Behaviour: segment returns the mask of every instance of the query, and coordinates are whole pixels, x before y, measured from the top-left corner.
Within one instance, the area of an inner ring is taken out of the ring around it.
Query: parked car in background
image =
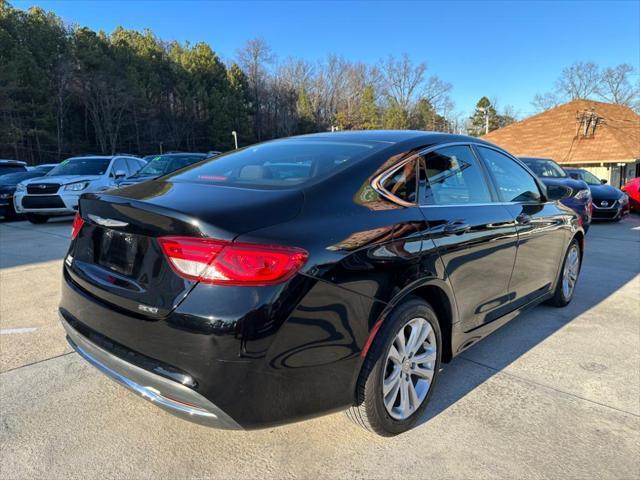
[[[584,181],[589,187],[591,192],[593,207],[592,220],[610,220],[619,221],[625,214],[629,213],[629,198],[626,193],[610,185],[606,185],[606,180],[599,179],[588,170],[576,168],[564,168],[571,178]]]
[[[6,219],[18,218],[18,214],[15,212],[13,198],[18,184],[23,181],[28,179],[42,177],[46,174],[58,164],[44,164],[31,167],[26,171],[20,171],[12,173],[8,173],[0,175],[0,215]]]
[[[21,161],[13,160],[0,159],[0,175],[3,175],[9,173],[23,172],[27,170],[26,162]]]
[[[81,194],[89,192],[97,192],[117,187],[120,181],[133,174],[145,165],[144,161],[138,157],[116,156],[87,156],[83,157],[72,157],[62,162],[50,171],[46,176],[23,181],[17,185],[14,197],[14,208],[17,213],[24,214],[31,223],[45,223],[51,216],[68,215],[73,214],[77,209],[78,199]]]
[[[630,210],[636,211],[640,211],[640,177],[636,177],[625,184],[621,189],[621,190],[627,194],[630,200]]]
[[[147,161],[149,162],[136,173],[128,177],[119,184],[120,187],[142,182],[154,179],[208,158],[208,154],[198,153],[172,153],[155,156]]]
[[[588,185],[584,181],[571,178],[558,164],[551,159],[530,157],[520,157],[520,160],[526,165],[540,178],[547,188],[558,185],[570,188],[572,193],[569,197],[562,200],[563,204],[571,208],[578,213],[580,217],[586,232],[591,222],[592,210],[592,204],[591,193]]]
[[[72,229],[72,240],[64,261],[60,316],[70,343],[81,356],[116,381],[172,413],[201,424],[230,429],[267,427],[348,408],[352,419],[369,430],[389,436],[408,430],[420,419],[438,377],[440,366],[526,309],[544,301],[561,308],[572,300],[582,258],[584,231],[575,212],[555,200],[572,192],[562,185],[548,191],[519,160],[485,141],[465,136],[408,131],[371,131],[315,134],[263,143],[225,154],[154,180],[111,191],[82,195]]]

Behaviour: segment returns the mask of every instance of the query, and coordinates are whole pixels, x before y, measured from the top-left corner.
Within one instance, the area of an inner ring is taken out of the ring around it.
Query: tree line
[[[268,139],[296,134],[337,129],[411,128],[429,130],[452,131],[460,126],[452,117],[453,104],[449,96],[452,86],[435,75],[427,75],[427,64],[414,62],[406,55],[399,57],[389,56],[373,66],[330,55],[323,62],[312,63],[302,59],[279,60],[262,39],[249,40],[238,52],[234,61],[226,63],[205,43],[194,44],[162,41],[149,30],[141,32],[119,28],[108,34],[79,26],[68,27],[54,14],[37,7],[24,11],[0,0],[0,156],[40,163],[59,160],[74,154],[152,153],[175,150],[202,151],[225,150],[233,147],[232,131],[236,132],[240,146]]]
[[[24,12],[0,0],[0,157],[15,158],[34,163],[54,162],[75,154],[98,154],[129,153],[142,155],[175,150],[197,151],[226,150],[234,147],[232,131],[236,132],[240,146],[283,136],[320,131],[359,129],[415,129],[480,135],[516,121],[519,114],[511,107],[498,108],[496,99],[481,97],[471,118],[455,112],[451,98],[452,84],[429,72],[425,62],[416,62],[407,55],[385,57],[372,65],[331,55],[316,63],[297,58],[279,59],[263,39],[248,40],[231,61],[224,62],[207,43],[164,42],[147,29],[142,32],[118,28],[108,34],[80,26],[66,26],[59,17],[36,6]],[[630,81],[635,72],[628,64],[602,69],[591,63],[579,62],[562,71],[553,92],[537,95],[532,104],[541,111],[573,98],[597,98],[638,108],[638,85]]]

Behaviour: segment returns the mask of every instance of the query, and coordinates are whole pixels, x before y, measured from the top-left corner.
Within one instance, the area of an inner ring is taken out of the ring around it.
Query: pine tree
[[[500,126],[497,112],[487,97],[483,96],[477,103],[474,113],[470,118],[470,122],[471,126],[469,130],[469,133],[474,136],[480,136],[486,134],[486,115],[489,115],[489,131],[496,130]]]
[[[359,109],[360,123],[359,128],[363,130],[371,130],[380,128],[380,117],[378,108],[375,101],[375,93],[372,85],[367,85],[363,91]]]

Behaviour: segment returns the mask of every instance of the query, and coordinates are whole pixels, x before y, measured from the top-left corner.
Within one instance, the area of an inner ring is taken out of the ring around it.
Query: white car
[[[142,159],[131,156],[115,155],[117,156],[95,156],[73,157],[62,162],[53,169],[45,176],[24,181],[17,185],[16,192],[14,196],[14,208],[17,213],[24,214],[31,223],[43,223],[53,216],[74,214],[78,207],[78,199],[81,194],[91,192],[98,192],[117,187],[120,181],[136,172],[146,164]]]

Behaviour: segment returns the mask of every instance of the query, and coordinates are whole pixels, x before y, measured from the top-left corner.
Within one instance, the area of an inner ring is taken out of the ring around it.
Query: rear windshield
[[[64,161],[52,169],[48,174],[49,176],[62,175],[102,175],[107,171],[111,158],[77,157],[75,158],[71,158]]]
[[[383,148],[389,144],[361,142],[340,142],[317,139],[288,139],[260,144],[218,156],[203,164],[198,165],[169,178],[173,181],[191,181],[251,187],[284,188],[303,185],[332,174]]]
[[[135,174],[131,177],[160,176],[170,173],[205,159],[208,156],[204,154],[168,154],[166,155],[159,155],[151,158],[147,164]]]
[[[0,165],[0,175],[2,175],[15,172],[23,172],[27,170],[26,167],[19,165]]]
[[[568,176],[561,167],[554,162],[550,160],[527,159],[523,159],[523,161],[536,175],[540,177],[553,178],[565,178]]]

